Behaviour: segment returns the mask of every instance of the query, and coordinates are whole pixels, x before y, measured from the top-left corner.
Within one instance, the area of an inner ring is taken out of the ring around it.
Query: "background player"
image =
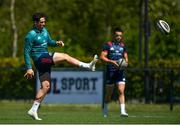
[[[124,58],[127,63],[128,63],[128,55],[126,50],[125,45],[122,40],[122,36],[123,32],[122,29],[116,27],[113,33],[113,40],[108,42],[103,45],[103,49],[101,53],[100,57],[103,61],[107,63],[106,78],[107,80],[105,94],[105,100],[103,110],[104,117],[107,117],[108,115],[108,102],[110,102],[114,87],[114,84],[116,84],[119,92],[119,98],[120,110],[121,116],[128,116],[128,115],[125,110],[125,97],[124,93],[125,87],[125,74],[123,69],[119,70],[119,66],[117,62],[120,58]]]

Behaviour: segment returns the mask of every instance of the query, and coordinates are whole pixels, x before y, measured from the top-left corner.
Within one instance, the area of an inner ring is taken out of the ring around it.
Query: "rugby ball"
[[[170,33],[170,27],[168,23],[166,21],[162,20],[158,20],[157,24],[157,28],[163,33],[168,34]]]
[[[128,63],[126,62],[124,58],[122,58],[117,61],[117,62],[119,66],[119,69],[123,69],[127,67]]]

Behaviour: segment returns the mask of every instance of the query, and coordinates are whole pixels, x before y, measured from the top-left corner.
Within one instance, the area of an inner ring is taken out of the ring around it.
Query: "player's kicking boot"
[[[30,110],[28,112],[28,116],[29,114],[32,118],[33,116],[33,119],[37,120],[41,120],[43,119],[39,118],[37,112]]]
[[[94,55],[94,57],[92,61],[90,63],[90,67],[89,68],[93,71],[95,71],[96,66],[95,68],[96,63],[98,60],[98,56],[96,55]]]

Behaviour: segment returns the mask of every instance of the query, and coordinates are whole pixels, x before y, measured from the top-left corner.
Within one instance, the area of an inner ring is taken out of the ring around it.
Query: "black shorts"
[[[116,84],[120,82],[125,82],[125,72],[122,70],[118,70],[114,71],[106,71],[106,77],[107,83],[105,84],[110,85]]]
[[[38,59],[38,60],[34,62],[36,68],[39,74],[40,83],[41,82],[46,81],[46,80],[50,82],[51,78],[50,79],[51,69],[52,65],[54,65],[53,58],[54,53],[45,53],[41,55]]]

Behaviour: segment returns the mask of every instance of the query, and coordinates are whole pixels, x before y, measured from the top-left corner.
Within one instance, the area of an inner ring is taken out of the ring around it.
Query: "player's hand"
[[[32,69],[28,69],[24,75],[24,77],[28,78],[26,79],[31,79],[34,75],[34,71]]]
[[[56,43],[58,46],[62,46],[63,47],[64,46],[64,42],[62,41],[56,41]]]
[[[118,69],[119,65],[117,62],[118,61],[112,60],[111,63],[114,64]]]

